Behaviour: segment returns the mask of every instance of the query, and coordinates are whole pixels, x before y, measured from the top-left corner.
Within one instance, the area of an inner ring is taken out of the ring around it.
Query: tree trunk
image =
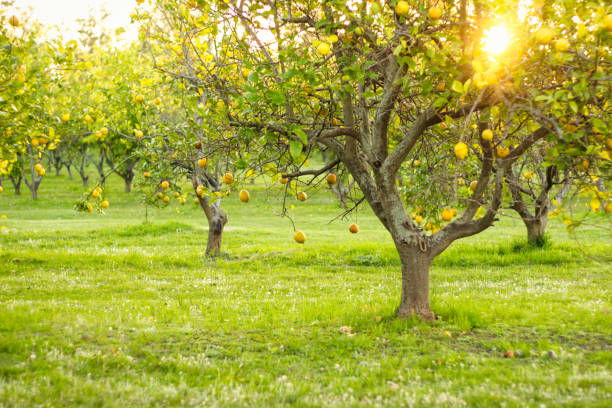
[[[17,177],[10,177],[11,183],[12,183],[14,187],[14,191],[15,195],[21,195],[21,188],[20,190],[22,180],[22,176],[20,175]]]
[[[204,211],[208,221],[209,227],[208,239],[206,251],[206,255],[211,256],[218,255],[220,252],[224,227],[228,220],[227,216],[221,208],[221,200],[219,199],[210,204],[208,197],[197,195],[197,189],[200,184],[200,179],[194,170],[192,174],[192,183],[201,207]],[[206,182],[211,188],[218,189],[218,182],[204,173],[202,173],[202,181],[206,180]]]
[[[33,182],[29,187],[31,195],[31,199],[33,200],[37,200],[38,196],[38,189],[35,182]]]
[[[71,166],[65,164],[66,169],[67,169],[69,180],[72,180],[73,178],[72,172],[71,170]]]
[[[529,243],[538,245],[542,243],[546,231],[547,221],[547,215],[537,218],[527,219],[523,219],[524,222],[527,229]]]
[[[429,298],[429,272],[431,264],[431,260],[427,252],[422,252],[417,245],[410,245],[400,242],[396,242],[396,246],[400,258],[402,270],[402,292],[400,305],[398,309],[398,317],[405,318],[419,317],[424,320],[433,320],[435,316],[430,307]]]
[[[130,178],[126,178],[124,179],[125,183],[125,191],[126,193],[130,193],[131,192],[132,184],[132,179]]]
[[[218,203],[216,202],[210,206],[211,210],[211,216],[207,215],[209,227],[208,239],[206,251],[206,254],[210,256],[214,256],[219,254],[221,249],[222,237],[224,226],[227,222],[227,217],[219,207],[214,204]]]

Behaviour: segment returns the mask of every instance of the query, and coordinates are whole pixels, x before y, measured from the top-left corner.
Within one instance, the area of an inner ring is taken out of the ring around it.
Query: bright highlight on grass
[[[508,29],[502,24],[493,27],[486,31],[484,35],[484,43],[483,50],[489,54],[496,56],[501,54],[506,51],[510,44],[512,40],[512,35]]]

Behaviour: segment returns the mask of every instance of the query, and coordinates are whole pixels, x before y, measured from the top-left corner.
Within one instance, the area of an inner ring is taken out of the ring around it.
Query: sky
[[[135,9],[137,4],[135,0],[15,0],[15,7],[22,9],[32,8],[33,17],[41,22],[45,25],[55,25],[61,28],[53,31],[49,34],[54,37],[61,34],[65,40],[76,39],[78,35],[77,30],[78,26],[76,22],[77,18],[89,16],[93,13],[95,15],[100,15],[100,10],[102,6],[111,14],[105,21],[105,26],[113,31],[121,26],[127,30],[122,36],[124,41],[137,40],[137,26],[130,24],[130,15]]]

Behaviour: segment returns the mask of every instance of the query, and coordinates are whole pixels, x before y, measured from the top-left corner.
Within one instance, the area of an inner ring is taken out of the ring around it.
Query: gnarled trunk
[[[523,219],[525,225],[527,229],[528,236],[528,240],[530,243],[537,244],[541,243],[545,235],[547,222],[547,216],[541,216],[543,217],[528,219]]]
[[[206,254],[211,256],[218,255],[220,252],[222,240],[223,229],[228,220],[227,217],[220,207],[215,205],[218,201],[209,206],[211,211],[206,212],[209,226],[208,241],[207,243]]]
[[[213,256],[220,254],[221,248],[222,238],[224,227],[228,220],[227,216],[221,208],[221,200],[219,199],[211,203],[208,198],[197,195],[198,186],[200,185],[200,181],[196,172],[192,172],[192,183],[201,207],[204,211],[208,221],[209,228],[206,255]],[[217,182],[203,173],[202,175],[208,185],[213,188],[218,187]]]
[[[430,307],[429,298],[429,272],[431,264],[431,260],[427,252],[421,251],[418,245],[396,242],[396,247],[400,257],[402,272],[402,288],[401,301],[397,313],[400,318],[409,318],[416,316],[426,320],[433,320],[435,316]]]

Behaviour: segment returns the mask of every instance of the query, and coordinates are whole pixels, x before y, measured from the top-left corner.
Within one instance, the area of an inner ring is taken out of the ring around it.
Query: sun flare
[[[493,27],[486,31],[484,35],[484,43],[483,50],[489,54],[496,56],[501,54],[507,49],[510,44],[512,40],[512,35],[508,29],[502,24]]]

